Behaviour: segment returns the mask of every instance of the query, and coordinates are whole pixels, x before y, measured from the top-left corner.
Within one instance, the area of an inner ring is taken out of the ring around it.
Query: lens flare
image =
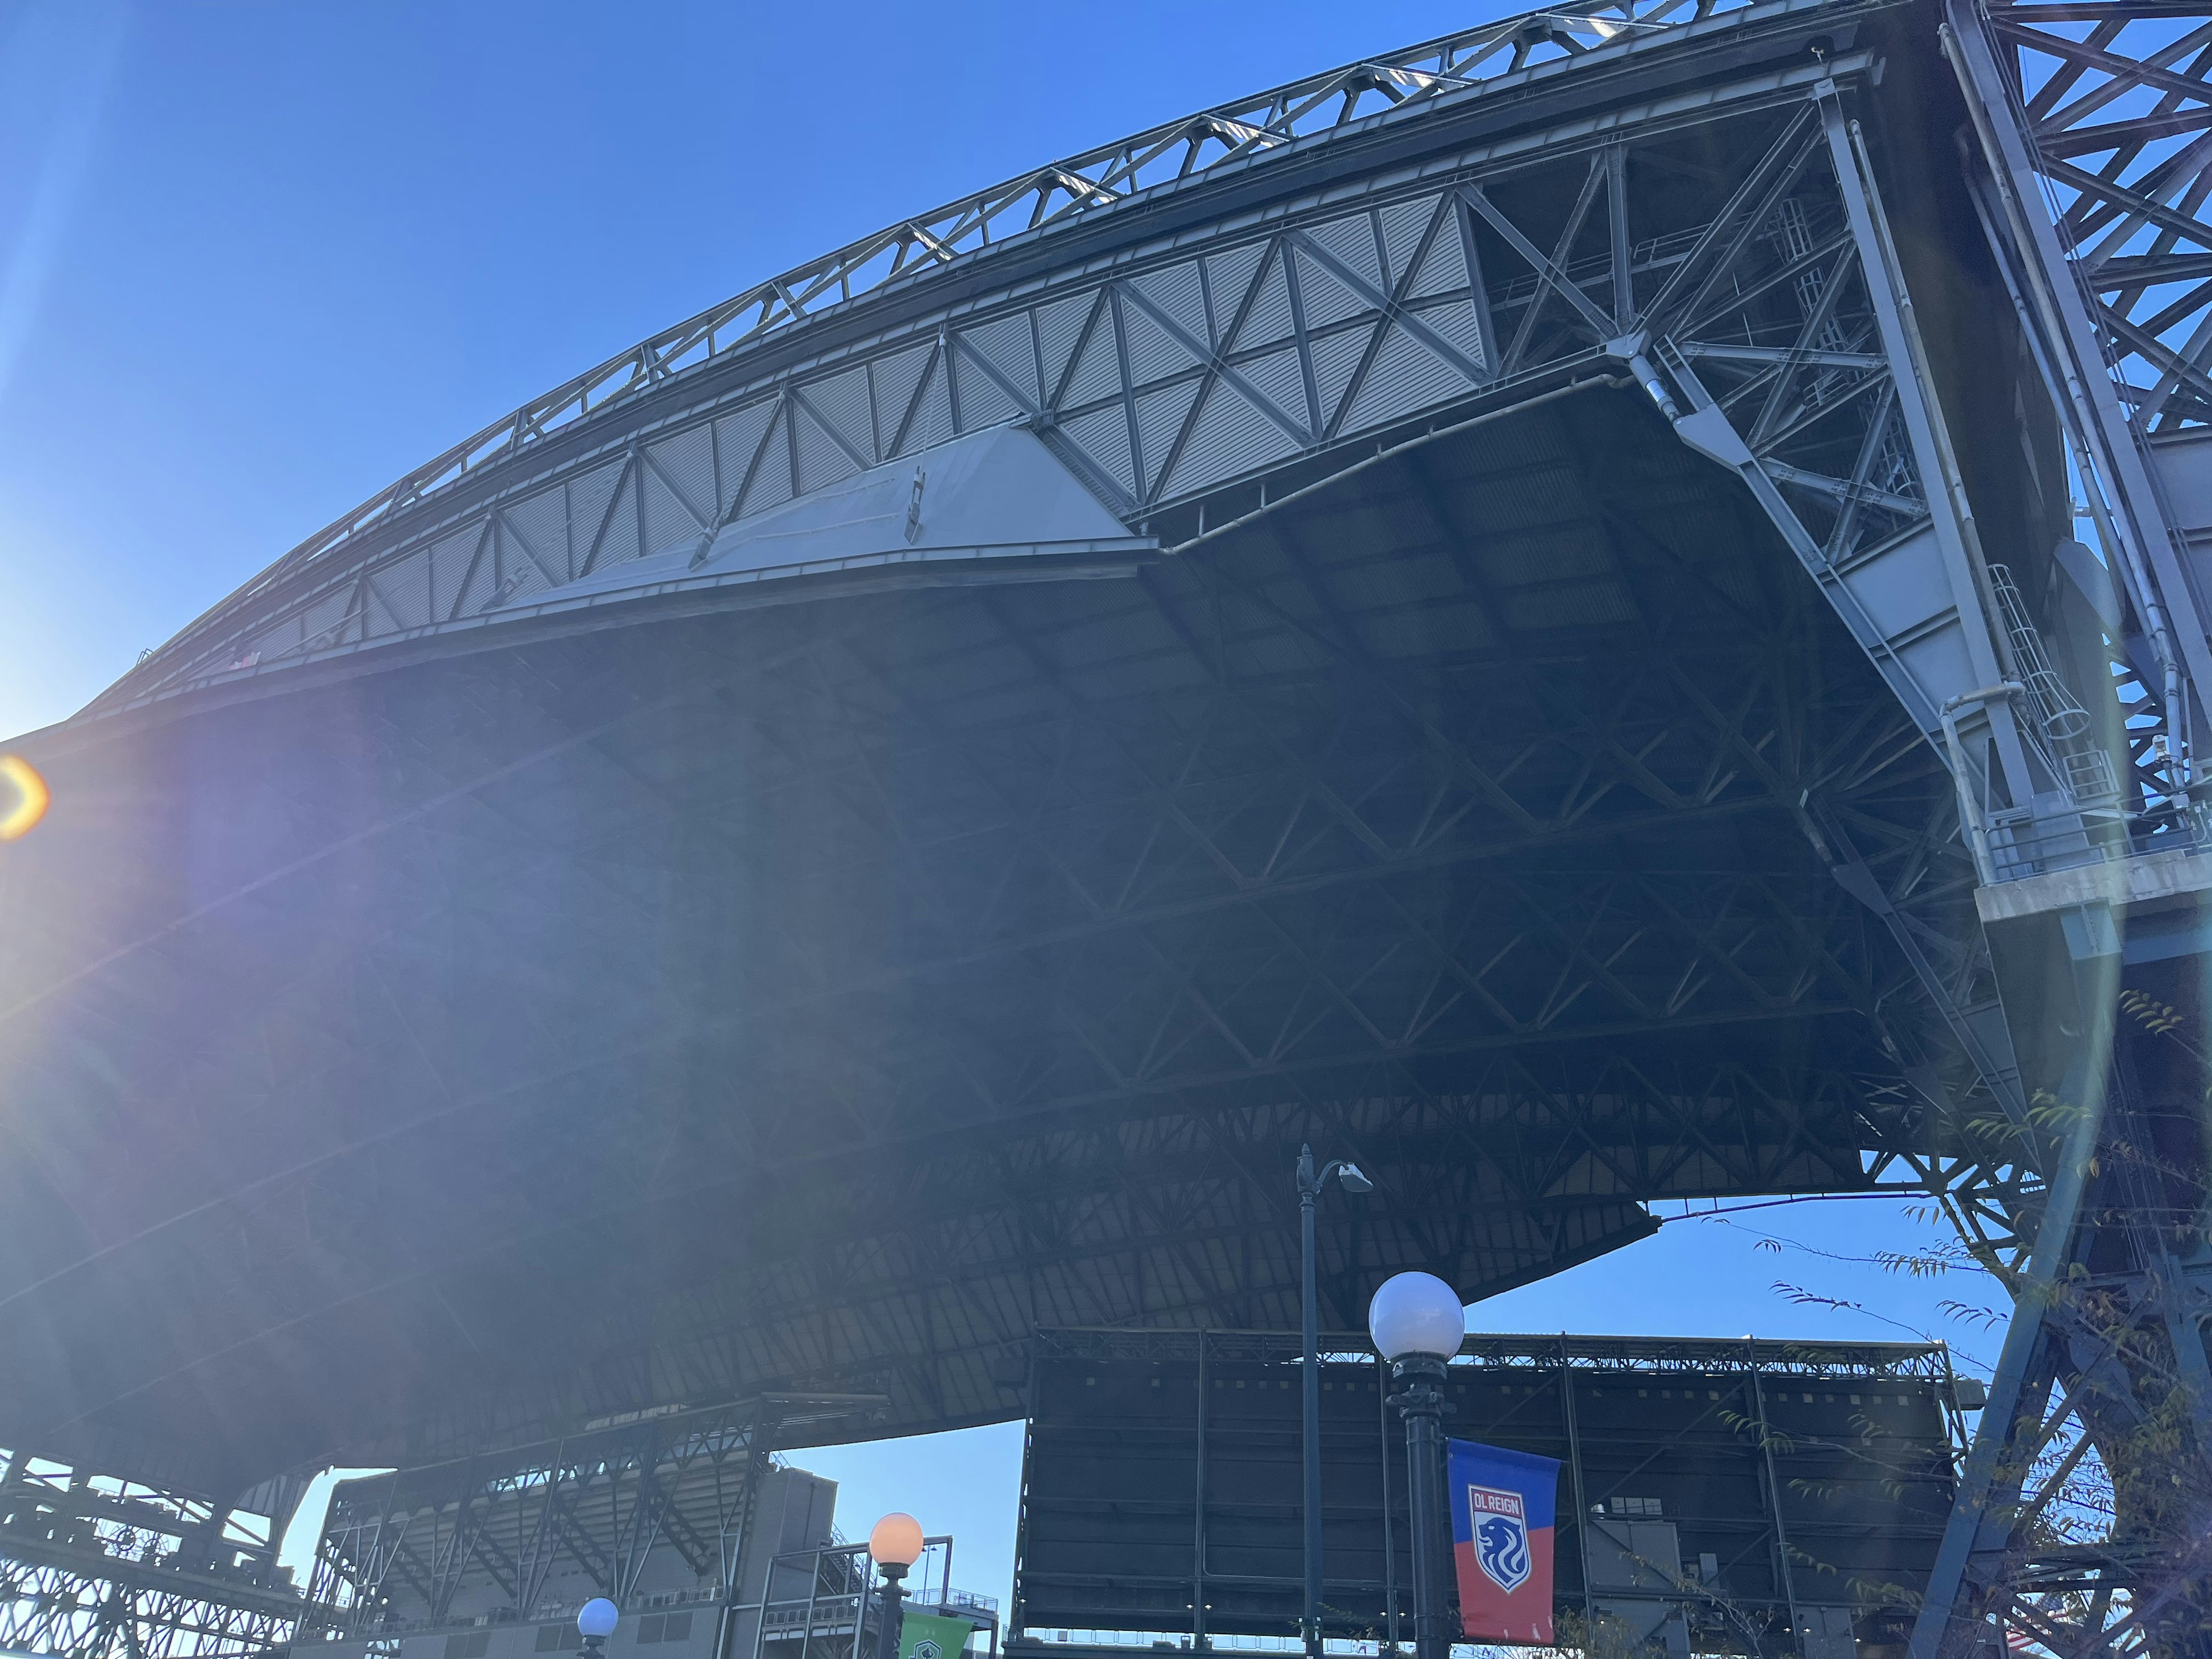
[[[13,754],[0,754],[0,842],[14,842],[27,833],[44,817],[51,795],[44,778],[28,762]]]

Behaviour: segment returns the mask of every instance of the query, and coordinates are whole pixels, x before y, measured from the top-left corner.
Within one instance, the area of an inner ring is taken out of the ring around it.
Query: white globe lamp
[[[586,1601],[578,1613],[576,1622],[580,1634],[596,1646],[613,1633],[618,1623],[619,1612],[614,1601],[603,1597],[598,1597]]]
[[[883,1516],[871,1530],[868,1540],[869,1555],[880,1566],[896,1566],[902,1570],[913,1567],[924,1551],[924,1536],[919,1522],[905,1512],[892,1512]]]
[[[1458,1294],[1445,1280],[1424,1272],[1405,1272],[1390,1278],[1376,1291],[1370,1304],[1369,1327],[1376,1351],[1387,1361],[1395,1362],[1416,1356],[1446,1360],[1459,1352],[1465,1333],[1465,1312]]]

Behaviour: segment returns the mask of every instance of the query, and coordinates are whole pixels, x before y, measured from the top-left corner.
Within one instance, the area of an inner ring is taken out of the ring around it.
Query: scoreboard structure
[[[1831,1345],[1576,1336],[1471,1336],[1448,1372],[1449,1434],[1559,1460],[1556,1592],[1560,1607],[1615,1618],[1678,1652],[1795,1648],[1812,1659],[1900,1642],[1930,1568],[1951,1498],[1960,1390],[1942,1345]],[[1300,1342],[1296,1334],[1243,1332],[1042,1331],[1034,1360],[1012,1631],[1014,1645],[1126,1645],[1128,1632],[1157,1632],[1159,1646],[1202,1645],[1216,1636],[1295,1636],[1302,1595]],[[1330,1637],[1411,1639],[1410,1557],[1401,1423],[1386,1404],[1388,1375],[1355,1337],[1324,1338],[1322,1384],[1325,1626]]]

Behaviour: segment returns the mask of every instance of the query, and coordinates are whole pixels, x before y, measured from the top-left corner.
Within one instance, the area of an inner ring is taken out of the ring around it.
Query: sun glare
[[[13,754],[0,754],[0,842],[14,842],[29,832],[45,817],[51,794],[43,776],[27,761]]]

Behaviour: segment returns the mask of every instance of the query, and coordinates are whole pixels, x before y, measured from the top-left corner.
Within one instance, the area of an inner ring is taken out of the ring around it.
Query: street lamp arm
[[[1297,1168],[1297,1190],[1302,1201],[1315,1200],[1332,1179],[1340,1177],[1347,1192],[1362,1194],[1374,1191],[1376,1184],[1352,1158],[1334,1158],[1316,1170],[1309,1147],[1303,1150]]]

